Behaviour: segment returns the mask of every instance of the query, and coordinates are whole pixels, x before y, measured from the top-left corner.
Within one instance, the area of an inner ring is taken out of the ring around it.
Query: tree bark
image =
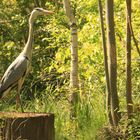
[[[104,26],[103,13],[102,3],[101,0],[98,0],[99,10],[100,15],[101,29],[102,39],[102,43],[104,55],[104,66],[105,70],[106,82],[107,91],[106,100],[106,105],[108,116],[109,122],[112,126],[113,124],[113,122],[111,114],[111,96],[109,80],[109,76],[108,65],[107,50],[106,43],[105,30]]]
[[[112,0],[106,0],[107,18],[107,40],[109,51],[109,79],[110,83],[111,99],[111,110],[113,122],[114,127],[115,126],[117,126],[120,119],[119,106],[119,100],[117,92],[117,65],[116,48],[115,36],[114,23],[114,1]]]
[[[72,113],[73,111],[72,116],[73,116],[77,115],[75,113],[75,108],[74,110],[76,103],[77,105],[78,99],[78,42],[77,29],[76,20],[72,11],[71,4],[70,6],[70,1],[68,0],[64,0],[64,7],[65,11],[70,23],[71,37],[71,66],[70,79],[70,83],[71,97]]]
[[[47,0],[41,0],[41,5],[40,3],[41,7],[45,8],[45,5]]]
[[[131,0],[126,0],[126,23],[127,27],[126,34],[126,96],[127,110],[128,118],[131,118],[131,116],[133,112],[133,108],[132,95],[132,91],[131,76],[131,26],[130,28],[131,24]]]
[[[130,2],[129,1],[128,2],[126,1],[126,5],[127,6],[126,9],[127,10],[126,13],[127,13],[127,21],[129,25],[130,31],[131,32],[131,35],[137,50],[137,51],[140,57],[140,50],[138,46],[138,42],[137,39],[135,38],[134,31],[133,31],[132,23],[131,23],[131,17],[129,17],[129,13],[128,13],[128,10],[130,10],[130,8],[131,6],[129,6],[130,5]],[[132,14],[130,13],[130,14]],[[131,15],[130,16],[131,16]]]
[[[39,1],[38,0],[34,0],[35,6],[36,7],[40,7]]]
[[[1,131],[0,136],[0,140],[17,140],[21,139],[34,140],[53,140],[55,139],[54,124],[54,115],[52,114],[45,114],[27,113],[6,113],[0,112],[1,123],[3,120],[4,124],[3,124],[0,129]]]

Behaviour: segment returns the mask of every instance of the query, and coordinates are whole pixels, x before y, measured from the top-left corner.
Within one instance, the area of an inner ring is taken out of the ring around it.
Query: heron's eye
[[[39,8],[36,8],[34,9],[40,12],[43,11]]]

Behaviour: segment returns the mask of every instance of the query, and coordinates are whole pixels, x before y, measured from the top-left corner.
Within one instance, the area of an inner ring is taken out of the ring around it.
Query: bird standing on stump
[[[29,34],[27,42],[23,50],[20,54],[12,63],[8,68],[4,74],[0,82],[0,99],[6,94],[10,92],[10,90],[16,86],[17,86],[18,90],[17,88],[16,103],[17,107],[20,105],[23,113],[23,110],[20,99],[20,91],[21,89],[26,76],[29,71],[30,66],[31,62],[32,55],[32,51],[33,33],[33,25],[34,21],[38,15],[46,15],[53,14],[53,12],[45,10],[42,8],[35,8],[31,13],[29,20]]]

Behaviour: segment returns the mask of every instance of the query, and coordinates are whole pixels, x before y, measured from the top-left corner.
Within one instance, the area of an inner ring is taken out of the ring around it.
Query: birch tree
[[[77,95],[78,87],[78,42],[77,29],[76,20],[73,13],[70,3],[70,2],[71,1],[67,0],[62,1],[64,2],[64,8],[67,16],[69,20],[70,27],[71,33],[71,65],[70,80],[70,84],[71,96],[72,112],[72,116],[75,116],[75,112],[73,107],[75,107],[75,106],[78,101],[78,93]]]

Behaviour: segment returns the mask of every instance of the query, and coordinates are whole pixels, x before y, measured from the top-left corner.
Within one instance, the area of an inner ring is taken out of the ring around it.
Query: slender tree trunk
[[[113,122],[111,114],[111,103],[110,105],[111,101],[111,96],[110,87],[109,82],[110,84],[109,79],[109,75],[108,66],[107,49],[106,45],[105,30],[104,26],[103,13],[102,4],[101,0],[98,0],[99,10],[100,15],[101,29],[102,39],[102,43],[104,55],[104,65],[105,69],[106,81],[107,93],[106,100],[106,104],[108,115],[109,122],[112,126],[113,124]]]
[[[132,91],[131,76],[131,28],[130,30],[131,22],[130,24],[131,20],[131,0],[126,0],[126,22],[127,26],[126,35],[126,97],[127,107],[128,119],[129,117],[130,119],[133,112],[133,108],[132,95]]]
[[[41,0],[41,5],[40,3],[41,7],[43,7],[44,9],[45,5],[45,4],[47,0]]]
[[[39,1],[38,0],[34,0],[35,5],[36,7],[40,7]]]
[[[68,0],[64,0],[64,8],[67,16],[70,22],[71,38],[71,66],[70,79],[70,83],[71,97],[72,113],[71,115],[73,116],[77,115],[75,113],[75,108],[74,110],[76,103],[77,105],[78,99],[78,93],[77,95],[78,91],[78,42],[77,29],[76,20],[72,11],[72,9],[70,5],[70,1]]]
[[[40,7],[45,7],[45,2],[46,4],[47,0],[40,0],[42,1],[38,0],[34,0],[35,6]]]
[[[114,1],[112,0],[106,0],[107,18],[107,34],[109,53],[109,79],[110,83],[111,99],[111,110],[113,122],[114,127],[115,126],[117,126],[120,119],[119,106],[119,101],[117,91],[117,66],[116,49],[115,35],[114,24]]]

